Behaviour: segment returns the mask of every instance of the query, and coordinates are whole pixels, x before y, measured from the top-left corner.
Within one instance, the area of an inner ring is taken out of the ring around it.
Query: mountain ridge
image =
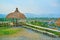
[[[53,16],[52,14],[48,15],[50,14],[46,14],[42,15],[44,14],[40,14],[28,13],[24,13],[24,15],[28,18],[39,18],[43,17],[46,18],[44,17],[49,18],[60,18],[60,16],[56,14],[56,17],[53,13]],[[0,18],[4,18],[9,14],[0,14]]]

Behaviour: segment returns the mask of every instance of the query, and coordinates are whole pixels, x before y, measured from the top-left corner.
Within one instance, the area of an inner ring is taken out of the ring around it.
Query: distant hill
[[[52,14],[54,13],[48,14],[44,14],[34,13],[36,14],[32,13],[25,13],[25,16],[28,18],[40,18],[41,17],[46,18],[44,17],[49,18],[60,18],[60,16],[57,14]]]
[[[24,15],[28,18],[32,18],[36,17],[36,15],[31,13],[25,13]],[[0,18],[5,18],[7,14],[0,14]]]
[[[48,15],[50,14],[41,14],[35,13],[37,14],[31,13],[24,13],[24,15],[28,18],[41,18],[39,17],[48,18],[60,18],[60,17],[58,14],[54,15],[56,14],[51,15],[53,14]],[[7,17],[5,16],[9,14],[1,14],[0,13],[0,18],[4,18]]]
[[[0,14],[0,18],[5,18],[6,16],[6,14]]]
[[[37,17],[37,15],[30,13],[25,13],[25,16],[28,18],[33,18]]]

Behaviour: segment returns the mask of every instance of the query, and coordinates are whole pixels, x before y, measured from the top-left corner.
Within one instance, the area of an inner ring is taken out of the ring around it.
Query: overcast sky
[[[56,15],[60,16],[60,0],[0,0],[0,15],[1,13],[4,14],[4,13],[7,14],[15,10],[16,6],[17,7],[19,8],[19,12],[20,11],[23,13],[29,13],[36,14],[41,15],[39,14],[44,14],[49,15],[47,14],[52,15],[56,16]]]

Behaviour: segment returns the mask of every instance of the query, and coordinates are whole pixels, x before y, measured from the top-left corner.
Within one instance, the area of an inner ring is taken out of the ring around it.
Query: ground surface
[[[17,33],[12,35],[8,35],[6,36],[0,37],[0,40],[60,40],[60,38],[56,38],[50,37],[46,35],[32,31],[33,30],[23,28],[23,30]]]

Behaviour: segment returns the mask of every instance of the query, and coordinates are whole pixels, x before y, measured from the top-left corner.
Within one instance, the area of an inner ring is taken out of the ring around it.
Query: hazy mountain
[[[0,14],[0,18],[5,18],[6,16],[6,14]]]
[[[28,18],[38,18],[43,17],[54,18],[52,17],[56,18],[60,18],[60,15],[56,14],[41,14],[35,13],[37,14],[31,13],[25,13],[24,15]],[[1,14],[0,13],[0,18],[4,18],[7,17],[5,16],[9,14]]]
[[[31,13],[25,13],[25,16],[28,18],[34,18],[38,16],[38,15]]]
[[[25,13],[24,15],[28,18],[32,18],[36,17],[36,15],[31,13]],[[4,18],[7,17],[5,16],[9,14],[1,14],[0,13],[0,18]]]
[[[59,13],[55,14],[52,13],[48,14],[41,14],[35,13],[37,14],[29,13],[25,13],[25,16],[28,18],[36,18],[34,17],[38,18],[43,17],[54,18],[60,18],[60,15],[57,14]]]

